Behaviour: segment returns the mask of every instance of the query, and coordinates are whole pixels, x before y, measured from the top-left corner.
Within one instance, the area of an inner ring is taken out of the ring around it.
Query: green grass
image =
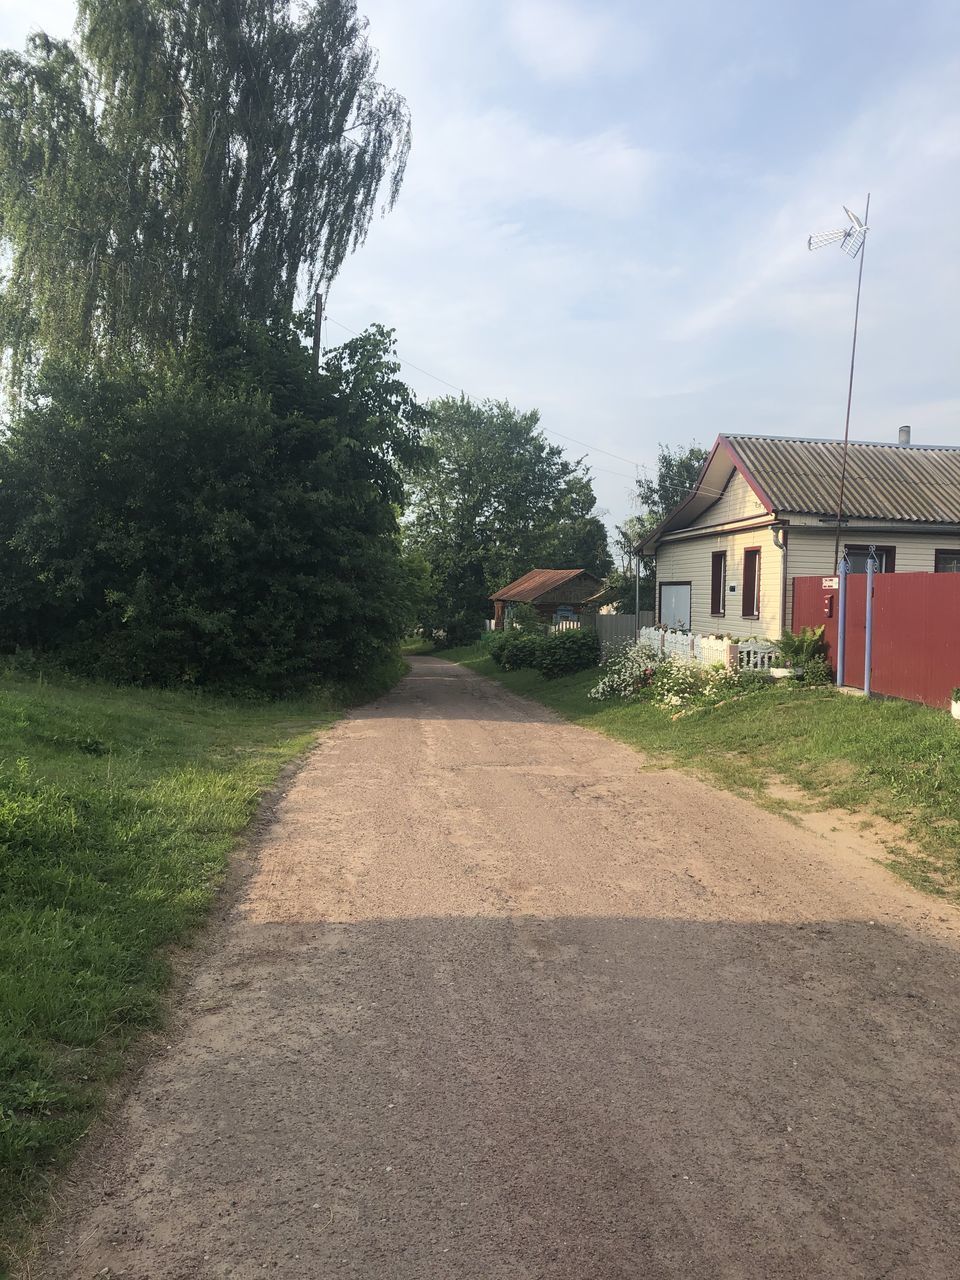
[[[283,766],[303,752],[349,697],[346,693],[272,704],[170,692],[135,690],[0,674],[0,1255],[12,1249],[28,1218],[43,1207],[45,1189],[99,1111],[108,1084],[122,1068],[136,1036],[163,1023],[168,944],[186,939],[202,919],[221,880],[229,852]],[[400,662],[354,694],[373,696],[391,683],[403,670]]]
[[[595,729],[646,753],[651,763],[692,767],[728,789],[744,792],[772,808],[787,809],[790,801],[767,793],[772,782],[787,782],[821,804],[885,818],[903,831],[910,847],[889,842],[888,866],[916,886],[960,902],[960,726],[944,712],[897,700],[871,700],[843,695],[832,689],[777,685],[736,702],[673,719],[648,699],[629,703],[597,702],[587,697],[599,674],[594,670],[548,682],[534,671],[503,672],[486,655],[482,644],[439,653],[546,705],[570,721]]]
[[[434,652],[435,648],[433,641],[420,636],[412,636],[406,638],[401,645],[401,652],[405,655],[410,655],[425,654]]]

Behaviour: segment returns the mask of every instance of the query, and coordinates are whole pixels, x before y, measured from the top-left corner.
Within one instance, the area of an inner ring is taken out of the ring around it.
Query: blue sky
[[[917,443],[960,443],[960,6],[938,0],[833,4],[689,3],[668,6],[605,0],[364,0],[384,80],[405,94],[413,112],[414,147],[401,200],[345,268],[329,296],[330,343],[375,320],[396,327],[401,357],[478,397],[508,398],[522,408],[539,407],[543,426],[617,455],[590,452],[598,498],[614,522],[629,513],[634,462],[649,467],[660,444],[710,443],[722,429],[837,437],[842,431],[857,266],[836,248],[807,253],[808,232],[843,225],[842,203],[858,208],[872,194],[852,432],[854,438],[895,440],[898,424],[911,422]],[[0,42],[18,47],[33,24],[65,34],[73,8],[56,0],[1,1]],[[408,379],[423,397],[445,393],[443,384],[408,366]]]

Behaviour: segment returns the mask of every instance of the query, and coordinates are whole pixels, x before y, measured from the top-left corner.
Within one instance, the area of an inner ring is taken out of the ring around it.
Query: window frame
[[[883,559],[880,573],[896,573],[896,545],[881,545],[873,546],[879,559],[882,554]],[[859,555],[868,556],[871,544],[845,544],[843,549],[845,554],[852,552]]]
[[[940,548],[935,550],[934,555],[934,573],[945,573],[960,572],[960,548]],[[945,569],[940,567],[941,561],[941,557],[948,557],[957,562],[957,568]]]
[[[666,580],[658,582],[657,605],[657,621],[659,625],[665,625],[662,620],[662,593],[664,587],[687,587],[689,591],[689,617],[687,627],[679,629],[688,631],[692,630],[693,607],[693,585],[691,580]]]
[[[727,550],[712,551],[711,560],[711,582],[710,617],[724,617],[727,580]],[[720,565],[719,582],[719,588],[717,588],[716,573],[718,561]]]
[[[744,548],[742,565],[741,598],[741,617],[747,619],[760,619],[760,592],[762,565],[762,546],[753,546]],[[751,555],[755,556],[753,579],[753,593],[752,608],[748,612],[747,605],[746,583],[747,579],[746,572],[747,558]]]

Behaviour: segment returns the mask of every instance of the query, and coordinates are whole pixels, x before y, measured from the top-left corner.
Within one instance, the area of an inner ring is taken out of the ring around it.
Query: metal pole
[[[315,370],[319,372],[321,353],[321,335],[323,311],[323,298],[318,288],[315,295],[315,310],[313,344],[313,365]]]
[[[635,641],[639,639],[639,632],[640,626],[639,622],[640,578],[640,555],[638,547],[635,551]]]
[[[842,687],[844,683],[845,665],[845,636],[847,583],[848,563],[845,556],[838,565],[839,585],[837,665],[836,681],[838,687]]]
[[[873,601],[874,579],[877,563],[875,559],[875,548],[871,545],[868,555],[866,565],[866,604],[865,627],[864,682],[864,693],[869,698],[871,691],[872,642],[873,622]]]
[[[853,336],[846,413],[841,472],[837,511],[834,563],[838,563],[844,493],[847,465],[851,408],[861,291],[866,242],[866,236],[860,251],[860,255]],[[870,193],[867,194],[864,221],[864,226],[869,226]]]

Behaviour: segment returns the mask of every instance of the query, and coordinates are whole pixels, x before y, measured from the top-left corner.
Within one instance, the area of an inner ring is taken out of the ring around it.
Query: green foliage
[[[545,679],[554,679],[580,671],[596,667],[600,659],[600,640],[595,632],[582,629],[571,629],[550,634],[540,642],[534,662],[528,664],[535,667]]]
[[[810,686],[819,686],[832,685],[834,681],[834,673],[827,659],[821,654],[813,654],[815,655],[805,660],[803,666],[803,684]]]
[[[639,504],[645,515],[641,518],[652,528],[677,507],[692,491],[708,456],[707,451],[696,445],[685,448],[660,445],[658,452],[657,473],[655,478],[642,478],[637,487]]]
[[[472,644],[481,637],[483,629],[482,622],[474,615],[464,612],[450,616],[446,619],[443,627],[433,632],[434,637],[437,648],[444,649]]]
[[[816,628],[804,627],[796,634],[785,631],[778,642],[777,647],[786,664],[790,666],[804,667],[813,658],[824,654],[826,647],[824,636],[826,627],[822,625]]]
[[[621,571],[610,580],[618,594],[613,604],[617,612],[632,614],[636,606],[635,566],[632,559],[635,548],[693,489],[707,456],[707,452],[695,444],[687,448],[659,446],[656,478],[642,478],[637,485],[638,515],[630,517],[616,529],[615,548],[621,559]],[[654,560],[647,558],[640,561],[640,610],[655,609],[655,592],[656,576]]]
[[[547,627],[540,613],[533,605],[523,602],[512,605],[509,614],[509,627],[531,633],[546,634]]]
[[[143,1028],[160,1023],[168,968],[162,950],[201,921],[235,839],[282,766],[308,746],[319,727],[330,722],[339,700],[328,693],[309,700],[253,703],[184,692],[125,690],[73,681],[28,679],[0,674],[0,1254],[16,1228],[16,1212],[43,1194],[51,1176],[89,1127],[109,1081],[124,1063],[124,1051]],[[398,675],[395,667],[376,672],[366,691],[374,697]]]
[[[661,656],[657,650],[648,645],[628,641],[612,649],[602,661],[602,677],[590,692],[589,696],[596,700],[619,699],[633,699],[651,687]]]
[[[595,500],[590,479],[579,463],[568,462],[560,448],[548,444],[539,429],[537,412],[522,413],[504,402],[474,403],[465,397],[440,399],[432,404],[423,465],[410,471],[411,518],[405,529],[406,542],[420,552],[432,567],[433,600],[420,619],[425,630],[445,629],[450,618],[474,619],[479,627],[490,614],[490,594],[535,567],[584,568],[603,575],[610,566],[604,523],[594,514]]]
[[[501,632],[504,638],[502,642],[494,644],[491,648],[491,655],[500,667],[505,670],[515,670],[538,667],[541,652],[546,640],[545,636],[532,632],[518,631]]]
[[[289,322],[298,283],[325,283],[335,276],[347,253],[363,241],[384,183],[390,205],[399,191],[409,146],[409,116],[403,99],[376,81],[377,62],[353,0],[315,0],[293,7],[284,0],[157,0],[147,5],[119,0],[81,0],[74,41],[31,35],[25,54],[0,54],[0,220],[11,263],[0,316],[17,386],[34,355],[54,351],[71,359],[109,352],[143,359],[190,339],[205,343],[225,326]]]
[[[416,461],[419,410],[396,374],[389,333],[378,329],[332,354],[324,378],[317,378],[300,343],[253,333],[188,370],[172,365],[151,373],[49,367],[41,386],[0,445],[0,542],[6,549],[0,588],[0,646],[53,653],[65,667],[119,681],[252,687],[275,692],[304,686],[318,679],[350,679],[383,659],[413,624],[409,603],[413,575],[401,551],[396,512],[404,496],[398,468]]]

